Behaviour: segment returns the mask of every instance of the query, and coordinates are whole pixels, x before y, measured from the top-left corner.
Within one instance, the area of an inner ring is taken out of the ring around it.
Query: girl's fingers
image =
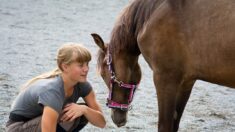
[[[73,104],[75,103],[71,103],[67,104],[63,109],[63,112],[69,111],[68,110],[73,108]]]
[[[71,104],[67,104],[64,108],[63,111],[63,115],[61,119],[63,121],[73,120],[77,117],[81,115],[80,113],[76,113],[75,110],[74,112],[75,108],[73,104],[75,103],[69,103]]]
[[[63,113],[64,113],[70,110],[70,105],[68,106],[63,109]]]
[[[71,118],[69,116],[65,116],[65,118],[61,121],[65,122],[63,121],[67,121]]]
[[[69,114],[73,111],[71,110],[67,110],[69,111],[65,111],[64,114],[69,115],[71,115]]]
[[[76,113],[77,112],[75,112],[71,110],[72,111],[69,111],[66,113],[68,118],[66,119],[69,120],[72,118],[77,116]]]
[[[71,118],[74,114],[75,113],[71,110],[69,111],[68,112],[67,110],[66,115]]]
[[[73,118],[74,112],[73,111],[69,111],[65,113],[64,113],[61,118],[60,120],[62,121],[66,121],[70,119],[72,116]]]
[[[71,117],[69,121],[72,121],[76,119],[77,117],[75,114],[72,118]]]
[[[63,115],[63,117],[61,119],[62,122],[66,121],[68,119],[67,115]]]

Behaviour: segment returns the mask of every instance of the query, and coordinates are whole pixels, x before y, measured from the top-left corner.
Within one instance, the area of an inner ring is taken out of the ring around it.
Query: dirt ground
[[[105,105],[108,92],[101,77],[96,72],[96,55],[98,48],[94,43],[90,34],[94,32],[98,33],[103,37],[105,41],[109,40],[111,31],[117,16],[123,7],[127,6],[128,0],[90,0],[88,1],[82,0],[8,0],[1,0],[0,7],[0,58],[0,111],[0,131],[4,131],[5,122],[7,121],[11,103],[19,92],[19,86],[31,78],[44,72],[52,70],[56,65],[55,61],[56,51],[59,46],[66,42],[76,42],[83,43],[91,51],[93,58],[90,64],[89,80],[92,84],[97,96],[97,98],[101,105],[107,121],[107,126],[103,129],[97,128],[89,124],[82,132],[98,131],[102,132],[121,131],[141,131],[145,132],[157,131],[158,116],[158,112],[155,88],[153,84],[152,73],[142,56],[139,61],[143,72],[143,77],[139,88],[136,93],[133,103],[133,108],[128,115],[128,122],[125,127],[117,128],[112,122],[110,116],[110,110]],[[235,90],[230,88],[225,87],[200,81],[196,81],[192,93],[185,110],[180,126],[179,132],[231,132],[235,131]]]

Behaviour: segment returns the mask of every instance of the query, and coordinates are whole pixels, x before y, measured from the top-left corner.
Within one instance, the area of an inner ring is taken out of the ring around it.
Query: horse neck
[[[137,41],[137,37],[140,32],[153,13],[156,8],[165,0],[145,0],[147,1],[141,0],[137,0],[133,1],[125,8],[120,16],[117,20],[114,27],[112,32],[111,43],[115,48],[117,50],[123,50],[128,51],[131,53],[139,55],[140,54],[140,50],[139,50]]]

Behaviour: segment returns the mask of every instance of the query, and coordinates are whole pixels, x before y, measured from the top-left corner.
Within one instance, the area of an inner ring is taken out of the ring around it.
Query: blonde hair
[[[21,87],[21,90],[25,90],[29,85],[40,79],[47,79],[56,77],[56,76],[61,74],[63,71],[62,64],[66,64],[68,65],[74,62],[82,63],[87,62],[89,62],[91,59],[91,55],[87,48],[86,48],[80,44],[69,42],[71,43],[66,43],[64,44],[58,49],[57,54],[57,59],[56,57],[57,63],[57,68],[51,71],[35,77],[30,80]]]

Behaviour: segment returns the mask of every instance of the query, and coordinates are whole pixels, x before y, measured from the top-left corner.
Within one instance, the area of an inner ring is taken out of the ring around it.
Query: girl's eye
[[[88,63],[81,63],[77,65],[80,67],[88,66]]]
[[[83,64],[78,64],[79,67],[83,67]]]

